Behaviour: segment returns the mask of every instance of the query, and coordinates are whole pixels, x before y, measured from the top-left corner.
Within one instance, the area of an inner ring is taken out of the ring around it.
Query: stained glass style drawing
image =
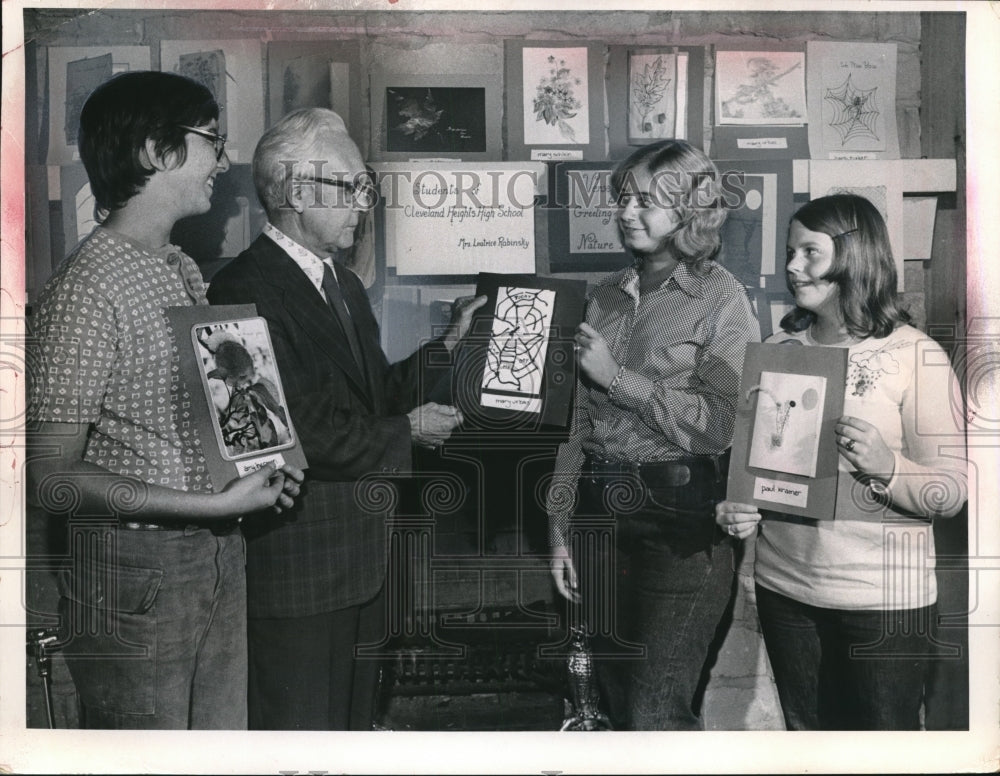
[[[482,388],[481,404],[486,407],[499,407],[537,413],[541,411],[541,388],[555,301],[555,291],[519,287],[499,286],[494,313],[492,335],[488,345]]]

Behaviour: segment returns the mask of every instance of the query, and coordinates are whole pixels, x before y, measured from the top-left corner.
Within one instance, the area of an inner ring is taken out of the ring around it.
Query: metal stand
[[[37,672],[42,681],[49,729],[55,729],[56,725],[52,701],[51,684],[51,652],[55,650],[49,646],[57,641],[57,630],[53,628],[32,629],[26,633],[28,653],[35,659]]]

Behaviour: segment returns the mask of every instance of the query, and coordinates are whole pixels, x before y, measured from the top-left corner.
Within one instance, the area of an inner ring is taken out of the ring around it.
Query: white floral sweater
[[[930,519],[952,517],[967,499],[967,470],[962,397],[946,353],[939,345],[911,326],[901,326],[885,339],[867,339],[850,346],[844,413],[875,425],[895,457],[895,469],[887,488],[873,490],[864,479],[852,475],[849,463],[841,456],[835,520],[821,521],[765,511],[757,540],[755,573],[757,584],[803,603],[826,608],[866,610],[892,610],[924,607],[936,601],[934,542]],[[806,332],[794,334],[780,333],[769,338],[769,344],[797,340],[803,345],[823,347]]]

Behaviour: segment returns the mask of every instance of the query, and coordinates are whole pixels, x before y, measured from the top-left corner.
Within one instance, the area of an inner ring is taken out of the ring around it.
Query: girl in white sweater
[[[943,348],[912,327],[897,303],[896,273],[885,223],[875,207],[863,197],[842,194],[815,199],[795,213],[788,232],[786,276],[797,305],[768,342],[849,349],[844,413],[835,427],[841,477],[835,520],[822,521],[755,509],[749,505],[725,501],[716,507],[717,524],[732,535],[743,539],[757,533],[755,573],[759,617],[788,729],[917,729],[928,658],[936,652],[932,629],[937,616],[932,519],[955,516],[967,498],[964,420],[956,379]]]

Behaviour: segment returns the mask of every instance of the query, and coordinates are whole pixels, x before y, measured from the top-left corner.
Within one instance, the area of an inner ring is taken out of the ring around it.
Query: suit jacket
[[[338,318],[299,266],[268,237],[260,235],[250,247],[216,274],[207,293],[211,304],[253,303],[267,322],[291,418],[309,464],[306,484],[293,510],[281,515],[258,514],[246,518],[248,609],[251,617],[302,617],[335,610],[369,601],[384,583],[386,563],[386,525],[395,497],[386,498],[386,489],[368,488],[359,479],[384,472],[389,480],[408,473],[411,465],[410,425],[405,413],[423,402],[424,385],[432,386],[451,359],[440,340],[426,344],[406,360],[390,366],[381,348],[378,327],[360,279],[338,266],[342,292],[355,320],[365,364],[357,367]]]

